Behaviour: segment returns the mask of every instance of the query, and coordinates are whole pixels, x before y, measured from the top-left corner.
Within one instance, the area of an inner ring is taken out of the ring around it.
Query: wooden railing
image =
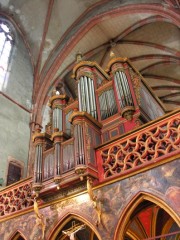
[[[179,111],[172,113],[160,119],[151,122],[129,133],[124,135],[112,142],[103,146],[98,147],[96,151],[97,160],[98,164],[99,180],[100,182],[121,176],[125,177],[129,175],[137,174],[138,172],[147,170],[147,168],[156,166],[163,163],[167,159],[171,159],[180,152],[180,116]]]
[[[22,212],[26,209],[31,209],[34,203],[32,193],[32,178],[27,178],[29,179],[23,179],[23,180],[13,184],[8,187],[5,188],[0,191],[0,220],[17,213],[18,212]]]

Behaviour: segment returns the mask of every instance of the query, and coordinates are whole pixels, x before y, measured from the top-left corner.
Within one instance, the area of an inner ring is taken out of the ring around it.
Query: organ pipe
[[[59,131],[62,131],[62,110],[61,109],[56,107],[56,108],[53,109],[53,128],[59,129]]]
[[[116,102],[114,97],[114,93],[113,89],[109,89],[111,90],[108,90],[102,93],[99,97],[100,108],[101,114],[101,119],[103,120],[115,114],[116,112],[117,114],[117,109]]]
[[[79,111],[82,111],[82,103],[81,96],[80,92],[81,94],[80,82],[78,85],[78,92],[79,106]]]
[[[60,158],[61,146],[59,142],[58,141],[55,145],[55,152],[54,150],[55,156],[55,174],[56,176],[60,176],[61,175],[61,171],[60,167],[61,163],[60,164],[61,159]]]
[[[34,178],[35,183],[41,183],[42,181],[42,145],[40,144],[39,143],[36,147],[35,162]]]
[[[94,112],[93,99],[92,94],[90,94],[90,111],[92,116],[94,117]],[[92,92],[91,83],[90,79],[88,79],[88,84],[89,92],[91,93]]]
[[[121,71],[117,71],[115,74],[115,86],[118,97],[118,99],[120,103],[121,108],[123,108],[127,106],[133,106],[133,101],[130,89],[127,78],[124,72]]]
[[[90,103],[89,90],[87,82],[89,79],[88,80],[86,76],[84,77],[85,89],[85,96],[86,100],[87,112],[90,113],[91,113],[90,108]]]
[[[75,147],[76,145],[75,149],[76,153],[75,152],[76,158],[76,165],[84,165],[85,163],[84,145],[83,138],[83,129],[81,125],[77,124],[76,126],[75,124],[75,133],[77,137],[75,139]]]
[[[96,104],[94,88],[94,84],[92,79],[88,77],[84,76],[81,76],[78,85],[78,90],[79,106],[79,110],[81,111],[85,111],[90,114],[96,119],[97,119]]]

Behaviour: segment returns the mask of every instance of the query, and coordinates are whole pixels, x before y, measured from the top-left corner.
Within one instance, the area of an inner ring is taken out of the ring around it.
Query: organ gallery
[[[47,3],[39,1],[23,2],[22,7],[16,3],[1,3],[0,8],[0,46],[2,62],[0,66],[1,93],[0,97],[2,112],[0,116],[1,135],[0,162],[0,239],[5,240],[161,240],[180,239],[180,208],[179,201],[180,191],[179,178],[180,128],[178,72],[176,65],[179,64],[178,38],[179,4],[175,1],[127,1],[74,1],[47,1]],[[44,15],[44,21],[40,46],[35,41],[40,33],[40,20]],[[68,20],[72,24],[68,28]],[[27,29],[32,31],[30,36]],[[31,8],[32,15],[28,14]]]

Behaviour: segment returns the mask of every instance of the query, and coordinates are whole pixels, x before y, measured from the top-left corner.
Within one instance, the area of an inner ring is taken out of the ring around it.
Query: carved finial
[[[76,55],[76,62],[78,62],[82,61],[82,53],[80,52],[79,51]]]
[[[65,92],[64,88],[63,83],[59,82],[56,87],[55,86],[52,92],[52,96],[64,94]]]
[[[110,58],[115,58],[115,54],[111,49],[110,54]]]

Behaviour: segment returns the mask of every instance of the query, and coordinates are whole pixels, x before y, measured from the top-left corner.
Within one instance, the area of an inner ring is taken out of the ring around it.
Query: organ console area
[[[41,132],[39,128],[33,135],[33,140],[35,148],[34,173],[34,177],[33,188],[36,194],[46,194],[46,191],[59,191],[56,189],[63,189],[84,180],[88,177],[92,178],[98,182],[99,176],[102,174],[98,167],[98,157],[96,154],[97,147],[122,136],[143,124],[164,114],[163,107],[160,102],[153,94],[142,76],[128,59],[117,57],[112,53],[111,57],[106,69],[104,69],[95,62],[87,61],[83,61],[80,53],[77,57],[77,61],[73,69],[72,77],[76,83],[77,89],[76,94],[78,98],[72,99],[64,90],[61,82],[55,87],[49,100],[50,112],[50,121],[46,126],[46,132]]]

